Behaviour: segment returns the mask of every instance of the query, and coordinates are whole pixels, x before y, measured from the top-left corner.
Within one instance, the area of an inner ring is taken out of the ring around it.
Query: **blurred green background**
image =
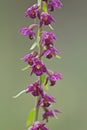
[[[63,112],[58,116],[58,120],[54,119],[50,120],[48,126],[50,130],[87,130],[87,0],[66,0],[62,1],[64,6],[61,10],[55,10],[54,16],[57,22],[54,26],[56,35],[59,39],[55,44],[58,49],[62,52],[62,59],[60,60],[52,59],[54,60],[46,60],[46,63],[49,68],[63,73],[64,80],[57,82],[56,87],[50,89],[50,94],[56,97],[57,102],[54,106],[59,108]],[[33,82],[36,77],[29,77],[29,71],[22,72],[21,69],[27,65],[20,60],[25,54],[29,52],[29,49],[32,44],[32,41],[29,41],[28,38],[21,36],[18,32],[19,29],[24,26],[32,23],[29,18],[24,18],[24,13],[28,7],[32,5],[36,1],[32,0],[19,0],[21,1],[13,0],[0,0],[0,130],[26,130],[25,121],[26,123],[27,116],[29,112],[34,105],[34,98],[29,95],[24,94],[17,99],[13,99],[12,97],[25,88],[29,84]]]

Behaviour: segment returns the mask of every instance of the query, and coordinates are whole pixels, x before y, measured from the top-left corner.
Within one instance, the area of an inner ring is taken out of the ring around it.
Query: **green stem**
[[[39,106],[37,106],[38,100],[39,102],[40,97],[38,96],[36,100],[35,107],[35,117],[34,121],[37,121],[38,120],[39,110]]]
[[[35,117],[34,121],[36,122],[38,120],[39,112],[39,106],[37,104],[41,96],[38,96],[36,100],[35,107]],[[39,25],[38,29],[39,35],[40,38],[41,36],[42,28],[43,27]],[[41,0],[40,7],[40,14],[42,12],[42,8],[43,4],[42,0]],[[42,48],[39,42],[39,54],[41,54]],[[40,77],[40,85],[41,83],[41,75]],[[41,60],[41,58],[38,59]]]

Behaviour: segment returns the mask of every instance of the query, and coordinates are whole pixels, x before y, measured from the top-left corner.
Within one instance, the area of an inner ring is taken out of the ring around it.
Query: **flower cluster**
[[[36,74],[34,75],[38,76],[38,80],[30,84],[26,87],[26,93],[31,93],[33,97],[37,97],[37,101],[35,107],[35,113],[34,122],[31,123],[31,125],[30,130],[48,130],[45,125],[46,125],[43,121],[44,120],[48,121],[49,117],[56,117],[56,114],[61,112],[57,109],[53,109],[55,110],[49,109],[53,102],[54,103],[56,102],[55,98],[47,93],[47,92],[44,88],[44,86],[55,86],[57,80],[62,80],[63,78],[61,73],[59,72],[54,72],[48,69],[48,68],[44,63],[42,59],[42,57],[46,57],[48,59],[52,59],[52,58],[57,56],[60,54],[59,50],[57,50],[54,44],[54,43],[57,39],[55,35],[52,31],[50,32],[44,31],[44,26],[47,26],[51,28],[51,23],[55,23],[55,19],[54,18],[50,13],[50,11],[54,11],[57,7],[59,10],[62,6],[61,0],[38,0],[38,3],[35,4],[27,9],[24,16],[32,19],[37,23],[32,24],[28,27],[26,26],[22,27],[19,31],[21,35],[28,36],[29,39],[35,41],[32,46],[31,49],[31,50],[35,49],[36,46],[37,48],[37,50],[31,51],[33,52],[27,54],[22,58],[24,62],[28,65],[31,70],[30,76],[32,76],[32,74]],[[42,121],[38,121],[39,120],[38,117],[39,108],[42,108],[43,110]],[[38,19],[36,20],[33,19]],[[37,29],[34,28],[36,27]]]

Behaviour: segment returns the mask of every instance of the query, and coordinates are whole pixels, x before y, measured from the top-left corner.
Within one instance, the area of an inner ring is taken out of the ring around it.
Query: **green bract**
[[[30,126],[34,121],[35,113],[35,109],[32,109],[29,113],[28,118],[26,122],[26,126]]]

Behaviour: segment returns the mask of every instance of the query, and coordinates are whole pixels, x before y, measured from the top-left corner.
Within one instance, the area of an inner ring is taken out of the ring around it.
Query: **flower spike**
[[[48,94],[48,90],[49,86],[53,86],[56,85],[57,81],[58,80],[62,80],[63,78],[62,74],[58,72],[54,72],[49,69],[49,68],[50,67],[45,65],[43,57],[47,58],[48,60],[56,57],[60,59],[60,51],[55,47],[55,43],[54,43],[57,39],[57,38],[54,33],[54,29],[51,24],[54,23],[55,25],[56,21],[51,12],[53,12],[56,8],[61,9],[62,5],[62,4],[61,0],[37,0],[37,3],[35,3],[25,11],[25,17],[29,19],[33,20],[32,24],[28,25],[30,26],[25,26],[20,29],[19,32],[22,35],[28,37],[28,40],[32,42],[33,42],[30,48],[28,49],[32,52],[28,52],[23,58],[21,58],[27,65],[28,66],[22,69],[23,71],[28,69],[29,68],[30,70],[29,81],[31,81],[31,79],[34,75],[38,79],[28,85],[25,90],[22,91],[12,98],[16,98],[18,97],[22,94],[24,93],[27,94],[25,95],[30,94],[36,99],[34,107],[29,114],[29,116],[26,124],[29,126],[28,130],[48,130],[47,126],[46,128],[46,123],[44,123],[44,119],[47,123],[48,122],[50,117],[54,117],[58,118],[55,116],[59,113],[61,113],[59,109],[51,109],[52,105],[52,104],[56,103],[56,99],[52,96]],[[43,113],[41,114],[42,118],[42,120],[39,119],[39,109],[43,109]],[[51,31],[47,31],[44,29],[48,27],[50,30],[51,28]],[[34,43],[33,41],[34,39]]]

